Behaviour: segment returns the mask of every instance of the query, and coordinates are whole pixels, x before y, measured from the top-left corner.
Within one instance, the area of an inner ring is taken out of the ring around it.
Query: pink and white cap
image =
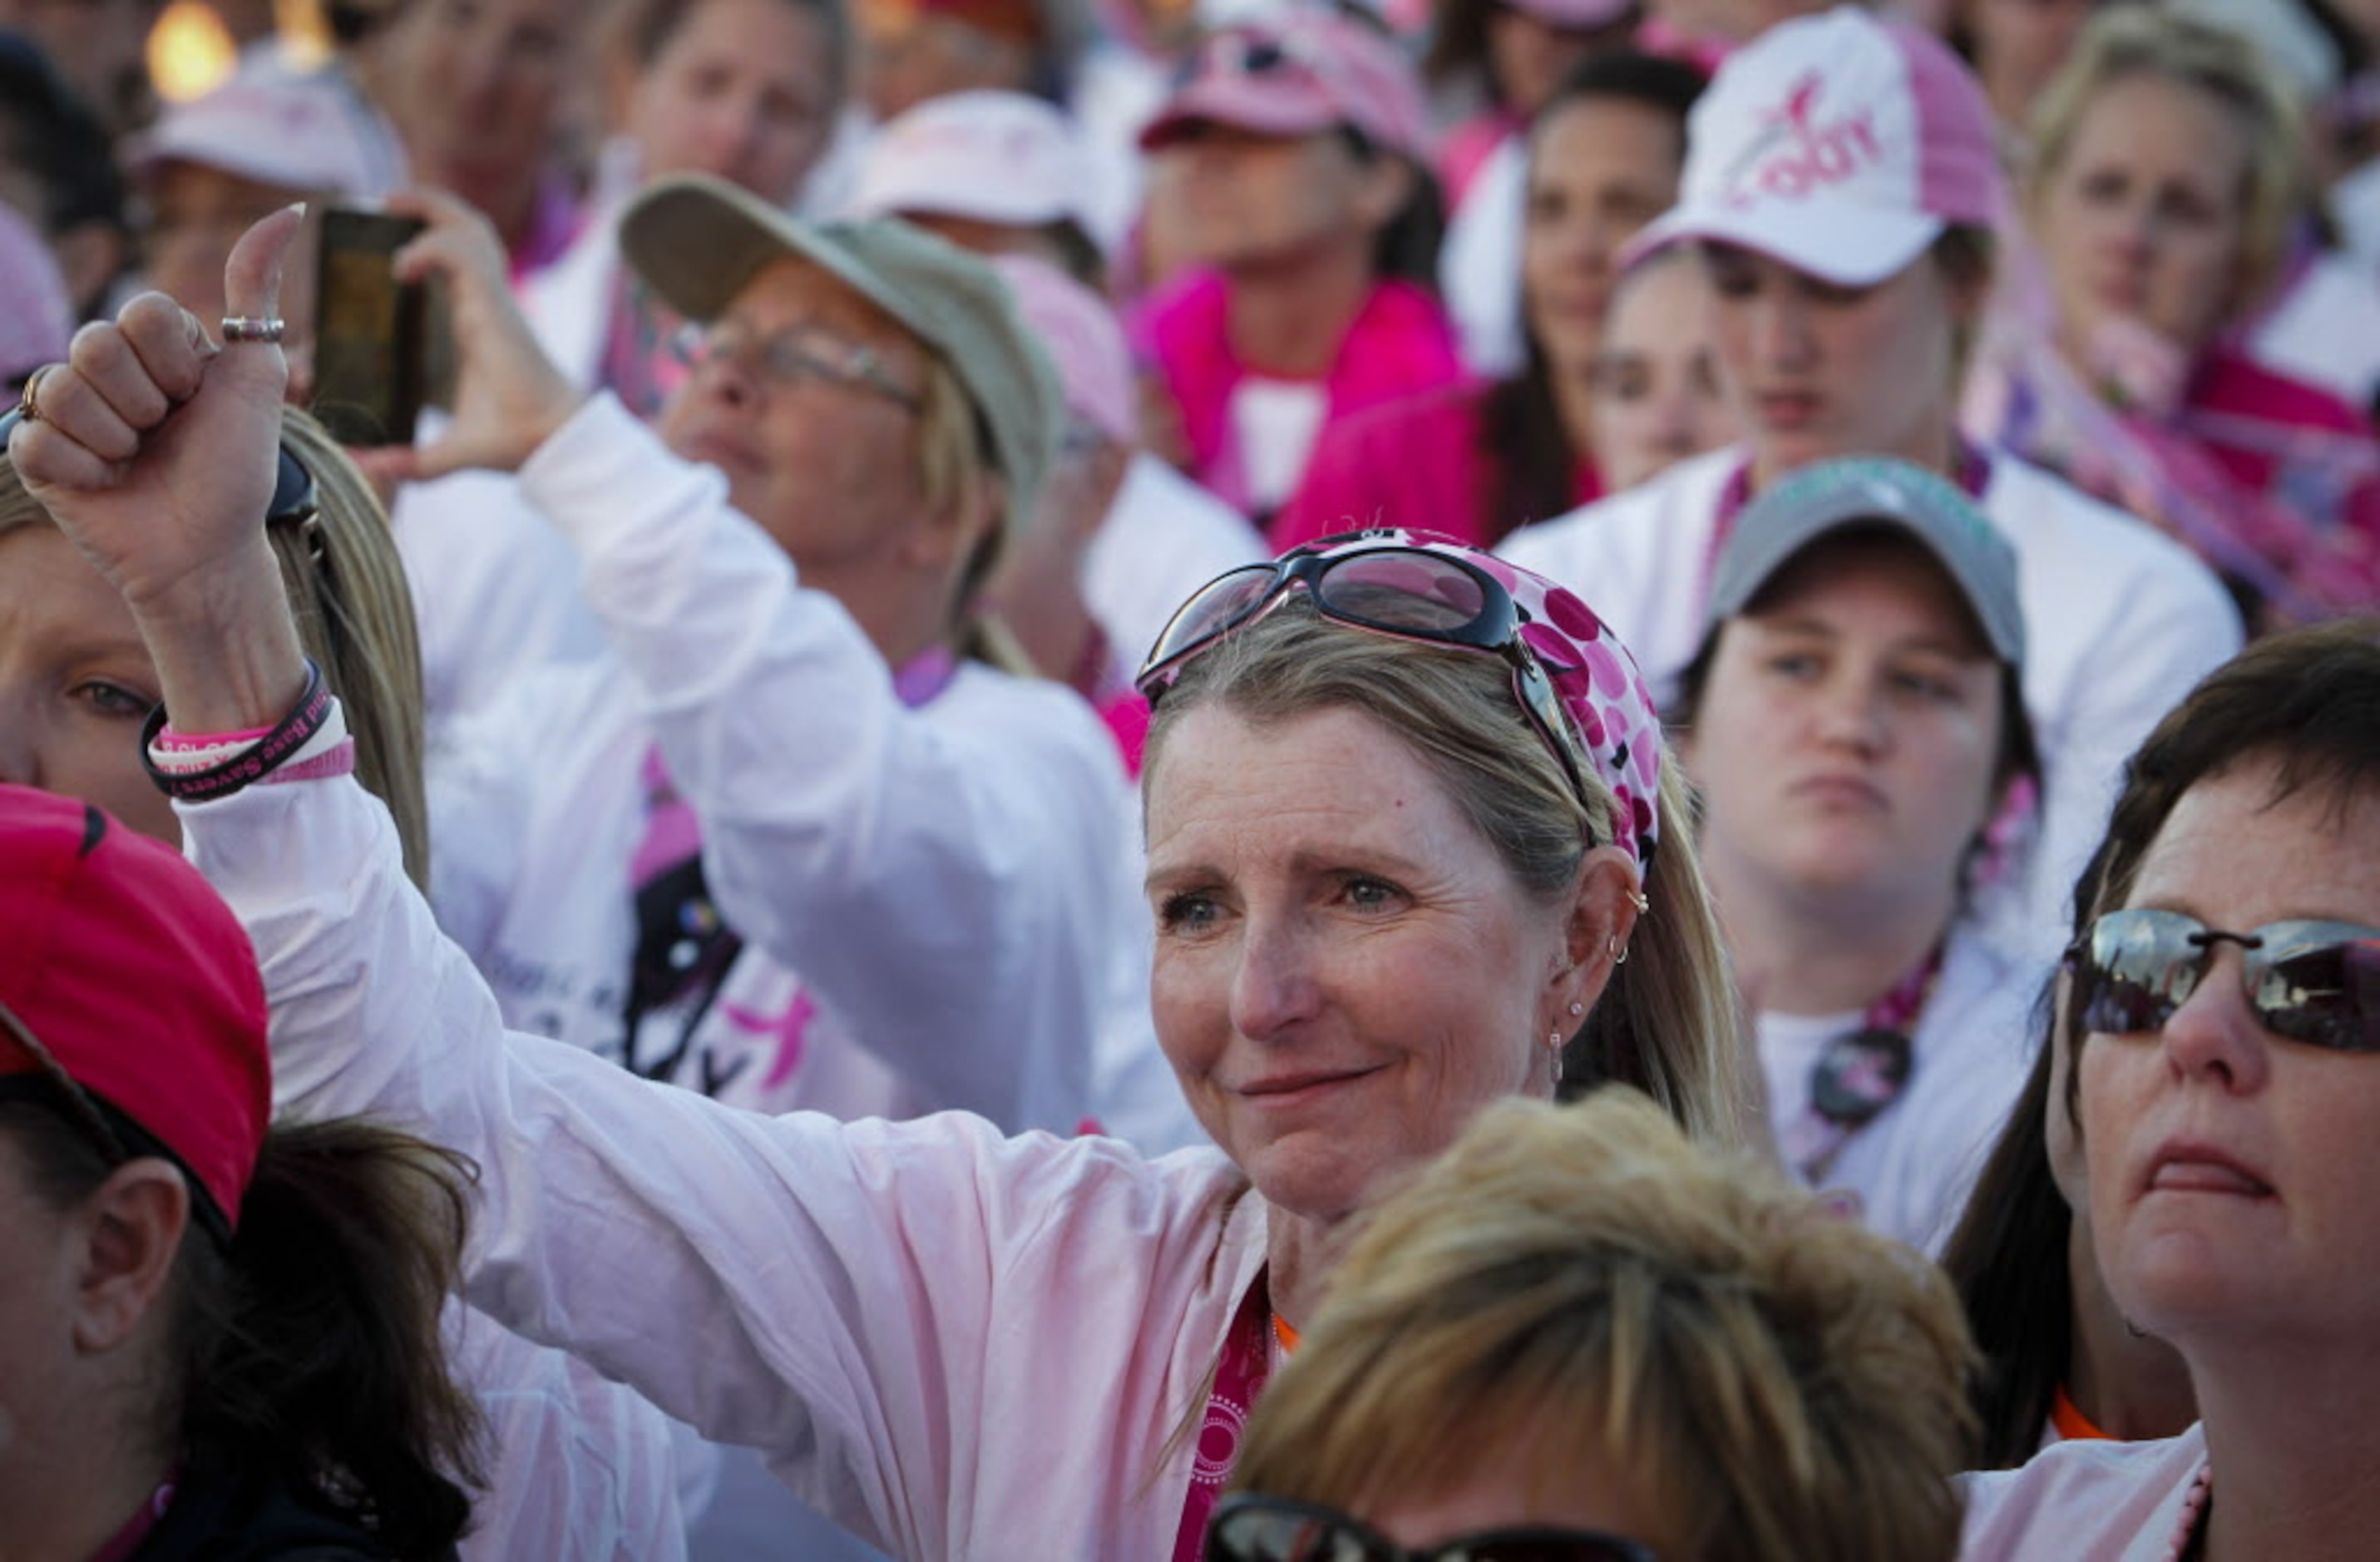
[[[1046,351],[1056,368],[1068,411],[1117,445],[1136,445],[1135,389],[1131,357],[1121,327],[1110,305],[1093,291],[1043,261],[1022,255],[989,256],[989,262],[1009,285],[1024,323]]]
[[[1632,241],[1626,262],[1683,239],[1709,239],[1744,247],[1834,285],[1863,287],[1884,281],[1912,264],[1950,223],[1990,226],[2001,212],[2002,184],[1990,108],[1971,71],[1945,44],[1919,29],[1848,6],[1776,26],[1728,58],[1691,114],[1680,203]]]
[[[369,139],[368,114],[332,77],[249,68],[200,98],[165,108],[152,130],[137,142],[130,162],[143,175],[176,161],[212,168],[279,189],[358,200],[377,199],[394,188]]]
[[[976,90],[930,98],[883,125],[864,151],[849,215],[858,218],[918,214],[952,216],[1014,226],[1034,226],[1069,220],[1093,238],[1098,227],[1089,202],[1096,177],[1077,128],[1062,111],[1040,98],[1011,91]]]
[[[1158,151],[1197,123],[1222,124],[1268,137],[1305,137],[1344,126],[1354,128],[1374,144],[1427,165],[1435,153],[1427,103],[1418,70],[1395,42],[1370,24],[1332,12],[1297,7],[1270,19],[1232,27],[1207,37],[1189,60],[1188,75],[1138,137],[1143,150]]]

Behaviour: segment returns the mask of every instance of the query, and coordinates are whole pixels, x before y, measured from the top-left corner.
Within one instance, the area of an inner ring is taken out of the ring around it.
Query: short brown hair
[[[1962,1503],[1949,1478],[1961,1466],[1967,1337],[1943,1278],[1905,1248],[1830,1214],[1765,1165],[1697,1149],[1640,1095],[1611,1090],[1572,1107],[1515,1101],[1490,1107],[1455,1146],[1368,1218],[1304,1343],[1255,1410],[1232,1482],[1240,1488],[1353,1509],[1397,1489],[1437,1493],[1517,1450],[1545,1491],[1557,1490],[1585,1458],[1625,1478],[1667,1520],[1655,1545],[1706,1562],[1948,1562],[1957,1550]]]

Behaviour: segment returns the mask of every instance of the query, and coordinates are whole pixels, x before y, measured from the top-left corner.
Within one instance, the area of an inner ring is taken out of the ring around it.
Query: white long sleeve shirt
[[[905,707],[875,647],[834,599],[802,588],[781,548],[731,506],[716,472],[678,459],[607,397],[595,397],[520,472],[520,494],[575,545],[584,590],[612,648],[605,661],[538,674],[462,729],[433,771],[434,888],[441,919],[487,973],[510,1022],[621,1059],[627,1049],[622,1006],[637,936],[629,864],[647,823],[642,763],[653,744],[702,824],[705,876],[722,912],[747,943],[668,1077],[758,1109],[815,1108],[849,1116],[973,1109],[1007,1127],[1071,1129],[1093,1113],[1090,1054],[1119,941],[1137,929],[1121,876],[1127,785],[1106,731],[1071,690],[967,665],[922,708]]]
[[[1009,1140],[971,1116],[844,1124],[814,1113],[765,1117],[640,1080],[576,1047],[504,1031],[492,995],[405,878],[386,812],[347,777],[260,786],[221,801],[180,807],[188,851],[249,928],[277,1019],[274,1065],[284,1096],[315,1113],[376,1112],[462,1151],[482,1166],[468,1295],[476,1305],[538,1339],[568,1348],[716,1439],[761,1446],[788,1483],[870,1542],[911,1558],[1160,1558],[1171,1554],[1194,1463],[1190,1442],[1222,1343],[1265,1258],[1267,1210],[1220,1152],[1190,1150],[1150,1163],[1114,1141],[1033,1134]]]

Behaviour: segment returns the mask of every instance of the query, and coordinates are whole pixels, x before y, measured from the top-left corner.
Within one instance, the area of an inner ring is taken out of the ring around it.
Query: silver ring
[[[280,318],[226,316],[221,322],[222,336],[226,344],[248,342],[270,344],[279,344],[285,337],[286,322]]]

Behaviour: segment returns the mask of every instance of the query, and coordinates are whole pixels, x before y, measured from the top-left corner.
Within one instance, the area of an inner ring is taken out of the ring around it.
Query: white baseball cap
[[[146,174],[167,163],[179,162],[212,168],[272,187],[356,200],[377,199],[393,188],[370,140],[370,111],[331,76],[246,68],[217,89],[193,101],[165,107],[152,129],[139,140],[130,161],[136,172]]]
[[[848,214],[855,218],[913,214],[950,216],[1017,226],[1036,226],[1067,220],[1095,239],[1099,229],[1089,204],[1096,177],[1075,126],[1062,112],[1040,98],[1014,92],[976,90],[929,99],[884,124],[865,147]]]
[[[1920,29],[1846,6],[1773,27],[1727,60],[1691,113],[1679,203],[1631,242],[1624,262],[1683,239],[1711,239],[1755,250],[1834,285],[1862,287],[1882,282],[1912,263],[1951,223],[1990,226],[2001,212],[2003,184],[1989,104],[1968,67],[1940,42]]]

